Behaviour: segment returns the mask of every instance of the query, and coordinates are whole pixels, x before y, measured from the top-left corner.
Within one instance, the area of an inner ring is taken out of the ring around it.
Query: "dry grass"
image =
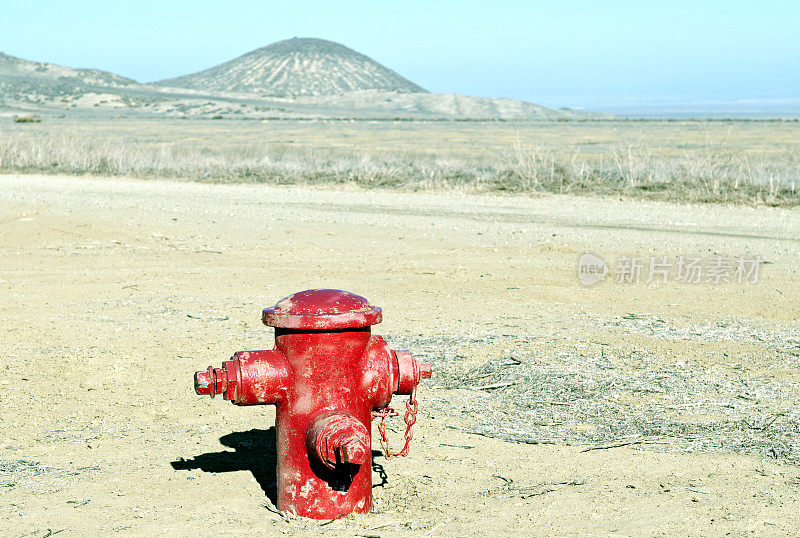
[[[59,468],[48,466],[35,461],[18,459],[16,460],[0,460],[0,491],[11,489],[24,485],[37,491],[56,491],[69,479],[99,470],[97,466],[76,468]]]
[[[564,351],[554,354],[541,351],[552,337],[534,334],[521,337],[499,335],[458,339],[441,336],[425,339],[393,335],[391,340],[403,348],[427,350],[417,354],[432,364],[437,374],[436,383],[451,390],[445,398],[431,398],[424,404],[435,413],[463,417],[462,423],[452,428],[517,443],[572,443],[590,447],[585,450],[635,446],[645,450],[699,452],[733,451],[800,464],[800,416],[795,405],[799,387],[794,381],[770,378],[750,366],[750,358],[737,358],[724,365],[686,364],[650,350],[626,351],[601,343],[563,344]],[[662,319],[634,320],[620,317],[613,320],[587,319],[580,322],[626,332],[656,334],[660,339],[705,342],[723,341],[756,342],[771,350],[770,368],[795,368],[800,354],[800,331],[790,328],[767,328],[741,320],[679,328]],[[482,349],[495,349],[500,342],[506,351],[471,369],[462,367],[465,356]]]
[[[41,123],[41,118],[37,116],[31,115],[18,115],[20,116],[15,116],[13,121],[16,123]]]
[[[213,182],[259,182],[277,184],[353,184],[369,188],[456,189],[486,192],[537,193],[541,192],[630,196],[667,200],[796,206],[800,201],[797,182],[800,177],[800,148],[793,138],[800,139],[800,126],[779,122],[693,122],[654,124],[634,122],[551,123],[506,125],[494,124],[379,122],[336,123],[272,122],[265,124],[249,122],[141,121],[41,126],[38,131],[0,130],[0,171],[8,172],[173,178]]]

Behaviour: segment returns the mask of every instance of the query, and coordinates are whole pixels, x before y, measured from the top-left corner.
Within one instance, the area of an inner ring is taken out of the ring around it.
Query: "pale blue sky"
[[[95,67],[146,82],[201,70],[272,42],[293,37],[317,37],[338,41],[381,62],[429,90],[481,96],[513,97],[551,106],[605,106],[670,101],[797,100],[800,96],[800,2],[796,1],[620,1],[392,1],[210,1],[194,0],[126,1],[0,0],[0,51],[31,60],[48,61],[74,67]]]

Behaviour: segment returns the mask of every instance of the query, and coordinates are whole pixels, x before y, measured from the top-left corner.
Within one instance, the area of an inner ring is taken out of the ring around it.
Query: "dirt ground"
[[[800,383],[799,210],[685,205],[564,196],[524,197],[322,189],[12,175],[0,177],[0,536],[248,534],[409,535],[796,535],[800,526],[800,431],[797,400]],[[396,347],[407,347],[434,364],[434,377],[419,390],[421,411],[410,457],[388,460],[375,455],[375,512],[322,524],[277,514],[269,498],[274,487],[273,407],[239,407],[193,394],[192,374],[241,350],[272,347],[272,332],[260,323],[260,309],[295,291],[320,286],[359,292],[384,309],[384,322],[373,329]],[[760,256],[765,262],[758,283],[698,284],[651,282],[580,285],[576,273],[578,257],[588,250],[611,262],[621,255]]]

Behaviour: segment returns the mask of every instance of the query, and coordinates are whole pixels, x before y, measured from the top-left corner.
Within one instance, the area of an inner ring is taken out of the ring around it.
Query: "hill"
[[[108,104],[117,109],[141,102],[129,95],[142,90],[142,85],[131,79],[97,69],[76,69],[45,62],[35,62],[0,53],[0,107],[9,107],[13,109],[30,110],[55,106],[66,109],[94,106],[98,103]]]
[[[361,117],[390,118],[392,117],[413,118],[492,120],[546,120],[562,118],[585,118],[590,116],[583,112],[567,109],[553,109],[523,101],[505,98],[485,98],[453,94],[411,93],[395,93],[364,91],[335,96],[325,96],[295,99],[298,103],[306,102],[342,116],[349,114]]]
[[[0,116],[73,112],[85,115],[128,115],[146,117],[258,119],[326,119],[501,120],[547,120],[567,118],[598,118],[603,116],[568,110],[555,110],[515,99],[483,98],[451,94],[433,94],[362,54],[337,43],[320,39],[296,38],[275,43],[198,73],[147,84],[97,69],[75,69],[50,63],[30,61],[0,53]]]
[[[197,73],[156,82],[157,85],[208,91],[246,93],[267,96],[320,96],[337,95],[366,90],[425,93],[424,89],[368,57],[338,43],[314,38],[295,38],[274,43],[224,63]]]
[[[28,61],[0,52],[0,80],[8,78],[48,80],[95,86],[107,86],[116,87],[137,84],[136,81],[104,71],[95,69],[74,69],[50,63]]]

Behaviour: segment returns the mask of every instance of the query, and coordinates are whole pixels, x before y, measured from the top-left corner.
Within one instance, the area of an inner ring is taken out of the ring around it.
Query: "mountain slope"
[[[413,118],[451,119],[502,120],[527,120],[589,117],[587,113],[566,109],[557,110],[518,100],[506,98],[484,98],[453,94],[411,93],[392,93],[364,91],[338,96],[324,96],[308,98],[297,98],[298,102],[312,103],[322,108],[326,108],[330,114],[388,118],[394,117]]]
[[[119,93],[140,91],[142,87],[133,80],[104,71],[95,69],[75,69],[49,63],[28,61],[6,54],[0,53],[0,107],[21,107],[28,110],[32,107],[49,107],[55,105],[61,108],[77,108],[89,106],[94,107],[96,103],[107,103],[113,108],[125,106],[125,99]]]
[[[355,91],[372,90],[391,92],[427,92],[420,87],[368,57],[340,44],[325,40],[312,38],[296,38],[278,42],[253,51],[233,60],[200,72],[154,83],[162,86],[166,86],[216,92],[231,92],[256,94],[264,96],[314,96],[339,95]]]
[[[93,86],[106,86],[115,87],[136,84],[136,81],[104,71],[95,69],[75,69],[49,63],[28,61],[0,52],[0,77],[4,78],[31,79],[42,81],[46,80],[68,82]]]

